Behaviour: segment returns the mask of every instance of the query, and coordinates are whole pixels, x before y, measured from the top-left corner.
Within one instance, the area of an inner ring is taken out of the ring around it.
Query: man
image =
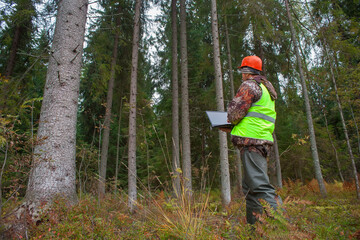
[[[275,99],[277,99],[277,94],[273,86],[264,76],[260,75],[262,68],[262,62],[260,58],[256,56],[247,56],[242,60],[242,64],[239,68],[242,74],[242,83],[235,97],[228,105],[228,121],[235,125],[231,132],[231,139],[234,145],[240,149],[244,171],[243,186],[244,193],[246,197],[246,217],[248,223],[253,224],[257,221],[256,215],[261,214],[263,209],[259,199],[262,199],[269,203],[275,210],[282,201],[280,197],[276,195],[275,189],[270,183],[267,173],[267,157],[273,144],[273,134],[276,116],[275,107]]]

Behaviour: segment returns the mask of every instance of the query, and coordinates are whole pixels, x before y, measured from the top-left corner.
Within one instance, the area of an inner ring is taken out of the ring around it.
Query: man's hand
[[[220,128],[218,129],[224,132],[230,133],[232,129],[228,128]]]

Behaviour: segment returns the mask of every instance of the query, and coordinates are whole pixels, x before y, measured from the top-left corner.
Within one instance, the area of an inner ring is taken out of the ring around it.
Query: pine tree
[[[171,0],[171,15],[172,37],[172,145],[172,170],[174,175],[173,180],[174,190],[177,197],[181,194],[180,178],[180,174],[179,169],[181,169],[180,165],[179,144],[179,105],[178,100],[179,102],[178,83],[178,50],[177,52],[178,47],[177,20],[177,15],[176,6],[177,0]]]
[[[218,26],[217,13],[216,0],[211,0],[211,8],[212,30],[213,41],[214,63],[215,74],[216,88],[216,95],[217,111],[224,111],[223,85],[222,76],[220,57],[220,52]],[[229,205],[231,201],[230,184],[230,178],[228,156],[228,150],[226,133],[219,130],[219,139],[220,157],[221,179],[221,183],[222,201],[225,206]]]
[[[185,192],[189,197],[192,196],[192,173],[191,154],[190,131],[189,108],[188,80],[188,65],[187,42],[186,19],[186,9],[185,0],[180,0],[180,41],[181,63],[181,124],[182,130],[181,134],[182,138],[182,160],[183,166],[184,186]]]
[[[136,161],[136,115],[137,111],[136,107],[137,93],[137,86],[138,64],[138,57],[140,32],[140,20],[141,0],[136,0],[135,8],[134,25],[133,37],[132,52],[131,78],[130,97],[130,103],[129,127],[128,160],[128,205],[130,212],[134,212],[136,207],[137,195],[137,184]]]

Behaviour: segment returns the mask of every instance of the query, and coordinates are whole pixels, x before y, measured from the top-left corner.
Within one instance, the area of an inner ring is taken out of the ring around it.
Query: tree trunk
[[[37,221],[42,213],[50,206],[55,198],[62,198],[70,205],[77,203],[76,186],[76,171],[75,167],[76,145],[76,127],[81,68],[85,28],[88,0],[63,0],[58,3],[58,9],[52,47],[48,67],[37,137],[37,143],[34,150],[34,158],[29,176],[28,184],[24,203],[20,207],[15,210],[14,214],[16,219],[12,227],[4,231],[11,234],[17,238],[20,236],[25,237],[27,230],[27,220]]]
[[[231,54],[230,43],[229,35],[228,30],[227,22],[227,18],[225,15],[225,31],[226,43],[227,49],[228,67],[230,83],[230,90],[231,98],[233,98],[235,93],[234,84],[234,78]]]
[[[276,174],[277,186],[280,188],[282,188],[282,175],[281,170],[280,157],[279,153],[278,146],[277,138],[275,133],[273,133],[274,143],[274,147],[273,145],[275,157],[276,170]]]
[[[179,149],[179,104],[178,99],[179,95],[178,88],[178,53],[177,49],[178,45],[177,32],[177,15],[176,6],[177,0],[172,0],[171,9],[172,39],[172,160],[173,182],[173,186],[174,192],[177,197],[181,195],[180,176],[180,172],[181,166],[180,168]]]
[[[35,157],[29,178],[26,196],[26,200],[32,217],[36,217],[37,211],[40,206],[45,203],[50,203],[57,196],[61,196],[71,204],[77,201],[75,181],[76,124],[77,116],[77,108],[80,80],[84,35],[87,10],[87,0],[62,0],[59,4],[54,37],[47,75],[38,131],[38,139],[41,143],[36,145],[34,149]]]
[[[312,158],[313,156],[315,175],[319,186],[320,192],[323,197],[327,197],[327,193],[322,175],[320,164],[316,143],[315,133],[313,123],[311,112],[311,108],[308,95],[306,83],[303,72],[302,64],[297,42],[295,30],[292,23],[292,19],[289,7],[288,0],[285,0],[286,7],[290,28],[291,32],[291,36],[293,43],[300,75],[301,80],[302,88],[306,111],[307,119],[309,130],[311,146]]]
[[[230,87],[230,91],[231,99],[233,99],[235,94],[234,83],[233,69],[231,55],[230,43],[228,29],[227,22],[227,18],[225,15],[225,29],[226,43],[227,49],[228,65],[229,69]],[[235,160],[236,177],[237,181],[237,190],[239,193],[239,195],[243,195],[242,188],[242,176],[241,157],[240,152],[238,148],[235,148],[236,153]]]
[[[183,168],[184,186],[184,190],[186,194],[189,199],[192,195],[192,189],[191,156],[190,129],[189,110],[188,82],[188,68],[187,45],[186,18],[186,9],[185,0],[180,0],[180,40],[181,62],[181,110],[182,118],[181,116],[182,134],[182,154]]]
[[[137,191],[136,184],[137,186],[136,159],[136,107],[137,85],[138,56],[139,45],[140,19],[141,0],[136,0],[135,10],[134,25],[133,37],[132,50],[132,61],[131,74],[130,97],[130,104],[129,127],[129,132],[128,155],[128,206],[131,213],[135,212],[135,206],[137,199]]]
[[[223,85],[222,80],[222,76],[220,54],[219,37],[218,28],[217,9],[216,4],[216,0],[211,0],[211,6],[212,28],[213,43],[214,59],[214,63],[216,87],[216,95],[217,111],[224,111]],[[222,199],[223,205],[227,206],[231,201],[230,176],[229,169],[228,154],[227,137],[225,132],[219,130],[219,141],[220,153],[221,187]]]
[[[115,182],[114,193],[117,193],[118,181],[119,163],[120,144],[120,138],[121,128],[121,124],[122,108],[123,98],[121,98],[119,112],[118,128],[117,135],[117,143],[116,147],[117,151],[116,156],[116,160],[115,177]]]
[[[115,75],[116,63],[118,52],[119,35],[120,17],[118,16],[116,20],[116,31],[114,39],[112,58],[110,69],[110,77],[108,83],[108,87],[106,107],[105,113],[104,124],[103,128],[104,128],[102,145],[101,150],[101,156],[99,174],[99,182],[98,189],[100,198],[103,198],[105,194],[106,182],[107,159],[108,159],[109,138],[110,134],[111,114],[112,109],[113,93]],[[120,7],[118,7],[118,14],[120,14]]]

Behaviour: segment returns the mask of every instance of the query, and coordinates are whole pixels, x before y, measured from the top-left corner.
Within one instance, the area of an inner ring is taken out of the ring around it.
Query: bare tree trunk
[[[228,67],[230,82],[230,90],[231,98],[233,98],[235,93],[234,84],[233,68],[232,63],[231,53],[230,42],[227,23],[227,18],[225,15],[225,35],[226,39],[227,53],[228,63]]]
[[[191,161],[191,154],[190,131],[189,108],[188,83],[188,68],[187,45],[186,18],[186,9],[185,0],[180,0],[180,31],[181,65],[181,111],[182,119],[181,117],[182,133],[182,156],[183,168],[184,186],[184,190],[188,197],[192,197],[192,184]]]
[[[119,160],[120,144],[120,138],[121,128],[121,124],[122,108],[123,98],[121,98],[120,106],[119,111],[118,129],[117,134],[117,147],[116,160],[115,177],[115,182],[114,193],[117,193],[118,181],[119,164]]]
[[[212,28],[213,43],[214,61],[215,76],[216,86],[216,95],[217,111],[224,111],[223,85],[222,78],[219,41],[218,24],[217,13],[216,0],[211,0],[211,6]],[[227,206],[231,201],[230,176],[229,169],[228,154],[227,137],[225,132],[219,130],[219,139],[220,155],[221,185],[222,199],[223,205]]]
[[[136,161],[136,107],[137,85],[138,56],[139,45],[140,19],[141,0],[136,0],[135,11],[133,36],[132,53],[131,81],[130,90],[130,104],[129,127],[129,132],[128,155],[128,206],[131,213],[133,213],[135,210],[137,198],[137,190],[136,186],[137,184]]]
[[[144,118],[142,113],[140,111],[139,115],[140,114],[142,122],[142,125],[144,137],[144,142],[146,146],[146,156],[147,174],[147,178],[148,192],[150,196],[151,194],[150,177],[150,172],[149,163],[150,157],[149,146],[146,135],[146,130]]]
[[[106,181],[106,175],[108,155],[109,141],[110,132],[111,116],[113,96],[113,92],[115,76],[116,63],[117,59],[118,51],[119,35],[120,17],[118,16],[116,20],[116,31],[114,39],[112,58],[110,70],[110,76],[108,84],[107,100],[105,113],[104,124],[103,128],[104,128],[102,145],[101,152],[100,168],[99,175],[99,182],[98,187],[99,195],[102,199],[105,195]],[[118,14],[121,12],[118,6]]]
[[[275,162],[276,166],[277,186],[280,188],[282,188],[282,175],[281,170],[280,157],[279,153],[278,146],[277,138],[275,133],[273,133],[274,143]]]
[[[315,175],[319,186],[320,192],[323,197],[327,197],[327,193],[322,175],[320,164],[316,143],[315,133],[313,123],[311,112],[311,108],[308,95],[306,83],[304,76],[301,59],[299,52],[298,44],[294,27],[293,28],[292,19],[289,7],[288,0],[285,0],[286,7],[290,28],[291,32],[291,36],[293,43],[300,75],[302,86],[303,95],[305,104],[307,119],[309,130],[311,146],[312,158],[313,156]]]
[[[77,201],[75,182],[76,177],[75,172],[76,130],[77,108],[79,88],[85,26],[87,10],[87,0],[62,0],[59,4],[54,37],[47,75],[38,131],[38,141],[42,142],[34,147],[35,157],[29,178],[26,196],[26,200],[32,217],[36,217],[41,204],[46,203],[51,203],[54,197],[61,196],[71,204]]]
[[[231,99],[233,99],[235,94],[234,83],[233,69],[231,55],[230,43],[228,29],[227,22],[227,18],[225,15],[225,29],[226,43],[228,52],[227,52],[229,72],[230,84],[230,89]],[[238,148],[235,148],[236,153],[235,160],[236,175],[237,183],[237,190],[239,193],[239,195],[243,195],[242,186],[242,176],[241,157],[240,152]]]
[[[176,6],[177,0],[172,0],[171,9],[172,39],[172,160],[173,182],[173,187],[176,197],[180,196],[181,192],[180,177],[180,172],[181,166],[180,168],[179,149],[179,107],[178,76],[178,53],[177,46],[178,48],[177,29],[177,15]]]

